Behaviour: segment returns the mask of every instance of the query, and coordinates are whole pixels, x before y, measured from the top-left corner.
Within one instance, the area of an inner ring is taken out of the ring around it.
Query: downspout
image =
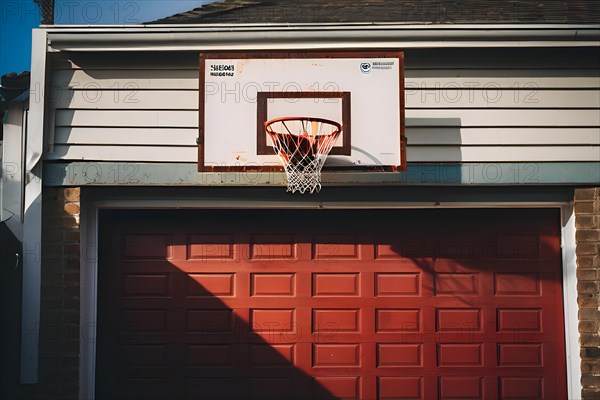
[[[21,384],[34,384],[38,382],[38,369],[40,322],[42,237],[41,233],[42,223],[42,164],[45,106],[44,92],[46,81],[47,31],[35,28],[32,32],[32,56],[29,117],[26,135],[25,168],[25,187],[23,237],[23,265],[21,354],[20,378]]]

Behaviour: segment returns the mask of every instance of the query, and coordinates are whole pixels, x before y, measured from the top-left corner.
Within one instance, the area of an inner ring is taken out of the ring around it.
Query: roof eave
[[[75,25],[71,24],[59,25],[40,25],[41,28],[45,29],[49,32],[70,31],[82,29],[86,31],[92,30],[113,31],[133,31],[141,29],[145,31],[158,31],[167,29],[175,31],[201,31],[219,29],[236,29],[253,28],[276,29],[303,29],[310,28],[314,29],[349,28],[358,28],[362,27],[366,29],[393,27],[397,29],[422,30],[503,30],[507,29],[534,30],[559,29],[565,30],[578,29],[600,29],[600,24],[547,24],[543,23],[529,24],[445,24],[417,22],[413,23],[409,22],[341,22],[339,23],[223,23],[201,24],[126,24],[118,25],[114,24],[106,25]]]

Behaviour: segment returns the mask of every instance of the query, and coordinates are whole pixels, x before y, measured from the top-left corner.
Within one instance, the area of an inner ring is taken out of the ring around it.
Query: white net
[[[271,120],[265,123],[266,132],[272,140],[275,152],[284,166],[288,183],[287,189],[289,192],[312,193],[319,192],[321,188],[321,170],[330,151],[340,135],[341,127],[338,123],[322,119],[301,117],[289,117]]]

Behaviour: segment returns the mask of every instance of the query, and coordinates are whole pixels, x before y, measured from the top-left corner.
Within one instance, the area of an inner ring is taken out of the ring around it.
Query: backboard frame
[[[405,172],[407,167],[406,158],[405,110],[405,89],[404,52],[399,50],[378,50],[370,51],[361,49],[344,51],[334,50],[326,50],[295,52],[283,51],[253,52],[231,51],[207,51],[199,54],[199,129],[197,142],[198,146],[198,172],[274,172],[284,171],[283,166],[267,165],[221,166],[209,166],[205,164],[205,131],[206,61],[224,59],[304,59],[367,58],[397,58],[399,63],[399,104],[400,130],[399,134],[400,150],[400,165],[324,166],[323,171],[356,171],[393,172]],[[263,123],[261,119],[266,118],[266,100],[276,98],[342,98],[342,110],[343,142],[341,146],[334,148],[330,154],[335,155],[350,155],[352,128],[349,112],[350,108],[350,93],[341,91],[333,92],[315,91],[317,92],[259,92],[257,100],[257,122],[256,126],[257,142],[257,155],[266,155],[273,154],[272,147],[266,143],[266,135],[261,134]]]

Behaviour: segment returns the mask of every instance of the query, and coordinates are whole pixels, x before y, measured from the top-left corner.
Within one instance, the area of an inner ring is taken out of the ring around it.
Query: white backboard
[[[264,130],[264,122],[275,118],[296,116],[323,118],[336,121],[342,125],[342,134],[327,159],[326,167],[375,170],[403,170],[405,166],[403,80],[403,54],[399,52],[376,53],[372,52],[308,53],[203,53],[200,57],[200,102],[199,171],[222,171],[278,169],[280,165]]]

